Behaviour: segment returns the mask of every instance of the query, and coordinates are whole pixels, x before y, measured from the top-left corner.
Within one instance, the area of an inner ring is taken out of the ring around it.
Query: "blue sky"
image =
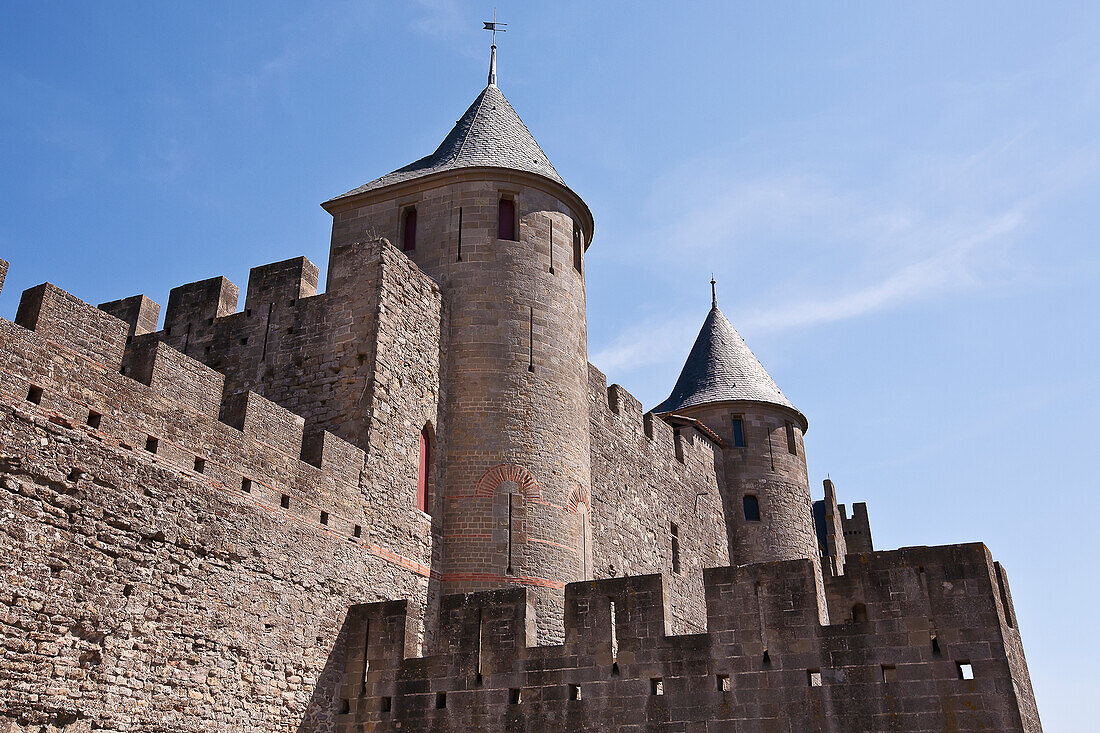
[[[806,445],[814,490],[831,473],[845,502],[867,500],[878,547],[984,540],[1008,570],[1046,730],[1085,730],[1100,716],[1097,618],[1097,406],[1100,143],[1100,5],[1045,3],[682,3],[496,2],[510,31],[500,39],[500,84],[566,181],[585,198],[596,216],[596,236],[587,260],[590,359],[650,407],[666,397],[709,306],[709,276],[717,277],[721,306],[811,425]],[[325,269],[330,220],[317,203],[430,152],[484,85],[488,40],[479,25],[492,6],[428,0],[403,3],[4,3],[0,35],[0,256],[12,262],[0,312],[12,319],[20,291],[46,279],[94,303],[142,292],[163,304],[174,285],[224,273],[243,287],[251,266],[304,254]]]

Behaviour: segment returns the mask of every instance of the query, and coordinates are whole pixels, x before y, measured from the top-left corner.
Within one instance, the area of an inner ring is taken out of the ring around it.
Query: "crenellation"
[[[128,343],[138,336],[156,331],[159,319],[160,305],[143,295],[137,295],[122,299],[99,304],[99,309],[116,317],[129,324]]]
[[[121,366],[128,330],[127,324],[117,318],[97,309],[49,283],[44,283],[23,292],[18,308],[15,323],[40,334],[61,346],[83,352],[106,368],[118,370]]]
[[[251,268],[246,290],[245,309],[256,312],[269,307],[293,307],[298,300],[316,295],[320,270],[304,256]]]

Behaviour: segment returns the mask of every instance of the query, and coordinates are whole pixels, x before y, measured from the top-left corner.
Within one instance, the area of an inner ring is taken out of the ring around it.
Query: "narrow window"
[[[365,623],[363,641],[364,660],[360,688],[360,696],[363,697],[367,695],[367,689],[370,667],[370,619],[368,618]]]
[[[509,704],[515,705],[521,703],[521,688],[509,688]]]
[[[717,674],[717,690],[721,692],[728,692],[732,690],[730,676],[727,674]]]
[[[618,648],[617,633],[617,610],[615,600],[609,601],[611,655],[613,663],[617,663],[617,652]]]
[[[822,679],[820,669],[809,669],[807,672],[807,676],[808,686],[813,687],[818,687],[822,686]]]
[[[417,508],[421,511],[426,513],[430,512],[429,501],[429,486],[430,450],[430,436],[426,425],[421,432],[419,440],[419,462],[417,492]]]
[[[581,552],[582,574],[582,580],[588,580],[588,566],[587,548],[588,542],[588,509],[586,504],[582,503],[578,505],[578,514],[580,518]]]
[[[935,634],[931,634],[931,644],[933,656],[938,657],[942,656],[942,652],[940,646],[938,638]]]
[[[435,707],[437,709],[446,709],[446,692],[440,692],[436,694]]]
[[[281,507],[284,509],[289,509],[290,505],[290,497],[287,495],[281,495]]]
[[[88,417],[86,422],[88,426],[97,429],[100,427],[102,415],[94,411],[89,411]]]
[[[355,525],[353,531],[353,537],[360,538],[362,534],[362,527],[359,525]]]
[[[678,526],[673,522],[670,527],[671,541],[672,570],[675,575],[681,573],[680,554],[680,543],[678,531]]]
[[[582,273],[583,245],[583,236],[580,227],[575,220],[573,223],[573,264],[574,268],[578,273]]]
[[[328,525],[329,519],[329,514],[325,511],[320,511],[320,523],[323,525]]]
[[[148,436],[146,441],[145,450],[151,453],[156,454],[158,449],[159,441],[156,437]]]
[[[663,687],[663,678],[651,678],[651,683],[650,687],[652,696],[659,696],[664,694]]]
[[[498,239],[514,241],[517,239],[516,230],[515,201],[511,198],[503,197],[499,200],[498,207]]]
[[[743,498],[743,506],[744,516],[747,521],[757,522],[761,520],[758,498],[753,495],[745,495]]]
[[[403,251],[413,251],[416,247],[417,223],[417,212],[415,207],[409,207],[404,210],[402,217],[402,247]]]
[[[204,473],[206,460],[200,457],[195,457],[194,462],[194,471],[197,473]]]
[[[958,661],[956,664],[959,679],[964,680],[974,680],[974,675],[972,664],[968,661]]]
[[[797,454],[797,447],[794,428],[793,424],[789,421],[785,423],[787,443],[787,449],[790,454]]]
[[[732,418],[732,425],[733,441],[734,447],[745,447],[745,442],[743,424],[743,419],[739,417]]]
[[[391,711],[392,707],[392,698],[388,696],[385,696],[380,699],[380,712],[387,713]]]
[[[34,404],[40,404],[43,392],[43,388],[33,385],[29,388],[26,400]]]
[[[678,461],[682,463],[685,461],[684,456],[683,441],[682,432],[677,428],[674,432],[674,444],[675,456]]]
[[[505,574],[513,576],[514,572],[512,561],[513,549],[513,495],[510,491],[507,495],[507,554],[507,564]]]
[[[891,664],[892,665],[881,665],[882,681],[886,683],[896,682],[897,676],[896,666]]]
[[[855,603],[852,609],[852,619],[853,623],[862,623],[867,621],[867,608],[865,604],[861,603]]]
[[[570,684],[569,687],[569,699],[575,701],[579,701],[582,699],[580,685]]]
[[[242,477],[241,484],[241,490],[246,493],[251,493],[252,487],[252,480],[246,477]]]

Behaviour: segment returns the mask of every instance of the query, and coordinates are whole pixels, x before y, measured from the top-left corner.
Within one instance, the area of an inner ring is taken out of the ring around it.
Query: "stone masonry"
[[[322,204],[334,220],[325,292],[318,292],[320,269],[303,257],[253,268],[244,292],[222,276],[174,288],[164,309],[142,294],[93,306],[47,282],[24,291],[15,318],[0,327],[0,733],[276,731],[343,733],[366,731],[1041,731],[1005,570],[982,544],[874,550],[866,503],[844,508],[831,481],[813,502],[803,439],[810,422],[783,394],[714,302],[670,397],[651,411],[588,362],[585,268],[595,224],[587,205],[565,183],[496,84],[495,54],[488,84],[434,153]]]

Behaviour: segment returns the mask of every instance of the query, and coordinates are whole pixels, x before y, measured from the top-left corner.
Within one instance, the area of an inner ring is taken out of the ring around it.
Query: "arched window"
[[[421,432],[419,442],[419,461],[417,491],[417,508],[426,513],[430,513],[431,507],[430,486],[431,450],[431,440],[430,427],[426,425]]]
[[[743,506],[744,516],[747,521],[757,522],[761,520],[760,509],[758,499],[755,495],[745,495],[743,498]]]

